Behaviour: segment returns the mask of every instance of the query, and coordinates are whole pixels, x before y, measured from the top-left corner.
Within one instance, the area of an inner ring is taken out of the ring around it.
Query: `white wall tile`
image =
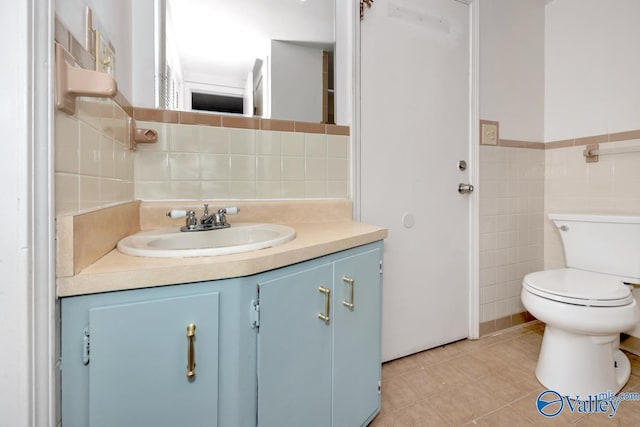
[[[197,153],[170,153],[169,156],[170,179],[175,180],[196,180],[200,179],[200,155]]]
[[[229,197],[233,199],[256,199],[256,181],[229,181]]]
[[[306,158],[306,166],[305,177],[307,181],[314,180],[321,180],[326,181],[327,177],[327,162],[326,158]]]
[[[206,126],[201,126],[200,129],[201,137],[200,142],[199,151],[203,153],[230,154],[230,128],[225,128]]]
[[[119,144],[115,143],[112,138],[102,135],[100,138],[100,171],[99,175],[102,177],[115,178],[115,159],[114,152],[116,148]]]
[[[303,199],[305,196],[305,186],[304,181],[298,181],[283,181],[281,185],[282,191],[282,197],[286,199]]]
[[[327,149],[328,157],[344,158],[348,158],[349,152],[349,137],[340,135],[327,135]]]
[[[325,158],[327,155],[327,136],[324,134],[305,134],[306,157],[318,157]]]
[[[229,177],[230,159],[228,155],[210,154],[200,154],[200,176],[202,180],[227,180]]]
[[[256,199],[277,199],[282,198],[282,190],[280,180],[276,181],[256,181]]]
[[[546,150],[545,186],[544,195],[545,214],[561,212],[576,213],[626,214],[637,215],[640,211],[640,194],[637,190],[640,181],[635,178],[640,175],[640,153],[611,155],[602,155],[597,163],[586,163],[582,154],[583,147],[567,147],[558,149]],[[560,268],[565,266],[562,244],[558,232],[550,220],[544,218],[544,245],[543,249],[545,269]],[[611,148],[637,144],[638,141],[622,141],[606,144],[606,148]],[[565,162],[566,168],[563,174],[558,171],[560,162]]]
[[[508,303],[508,299],[513,291],[513,283],[522,282],[523,273],[543,264],[543,254],[540,248],[544,233],[543,231],[545,154],[543,150],[501,147],[492,147],[480,146],[480,180],[481,184],[480,213],[480,266],[481,270],[480,281],[483,288],[487,288],[483,295],[483,320],[487,321],[513,314],[519,311],[512,311],[513,305]]]
[[[73,214],[83,210],[93,209],[133,200],[134,196],[133,180],[134,176],[133,156],[125,147],[123,141],[126,135],[127,125],[127,117],[120,108],[114,109],[114,102],[110,100],[95,100],[87,98],[80,100],[77,113],[72,116],[56,110],[55,117],[55,133],[56,209],[56,214]]]
[[[175,152],[190,152],[195,153],[199,152],[200,146],[200,130],[198,126],[184,125],[178,125],[176,124],[168,127],[170,142],[170,149]]]
[[[71,214],[79,211],[79,175],[75,174],[59,173],[55,173],[55,178],[56,182],[55,189],[55,209],[57,214]]]
[[[283,157],[282,162],[282,179],[288,181],[295,180],[300,181],[304,181],[305,177],[305,159],[302,157]]]
[[[327,197],[332,198],[350,198],[349,189],[349,182],[345,180],[342,181],[330,180],[327,183]]]
[[[175,180],[202,180],[200,195],[206,193],[207,198],[307,198],[349,198],[350,172],[348,156],[349,137],[288,132],[221,128],[214,127],[165,124],[164,132],[169,134],[169,144],[149,144],[135,154],[135,168],[136,196],[145,199],[157,199],[160,181],[168,184],[163,188],[169,188],[167,198],[183,198],[185,194],[172,194],[171,183]],[[199,165],[195,159],[194,139],[199,145],[198,151]],[[116,149],[115,160],[117,170],[119,154]],[[329,139],[332,146],[329,150]]]
[[[87,176],[79,175],[79,209],[82,211],[100,207],[100,193],[99,178],[92,176]]]
[[[171,197],[171,192],[170,181],[137,181],[135,188],[135,198],[143,200],[156,200],[171,199],[176,197]]]
[[[282,174],[282,162],[280,156],[259,156],[256,160],[256,176],[257,180],[270,181],[280,181]]]
[[[282,156],[305,156],[305,149],[304,134],[300,133],[284,132],[282,134]]]
[[[251,129],[230,129],[230,154],[240,154],[251,155],[255,154],[256,150],[256,131]]]
[[[327,175],[330,180],[345,180],[345,181],[349,179],[349,166],[347,158],[329,158],[327,161]]]
[[[79,173],[79,124],[78,120],[56,109],[55,120],[55,163],[56,171],[70,173]]]
[[[135,167],[136,180],[145,181],[149,181],[170,180],[169,154],[166,152],[149,152],[147,153],[136,153]]]
[[[201,197],[206,200],[215,199],[229,199],[229,183],[227,179],[222,181],[201,181]],[[170,199],[170,196],[165,197]]]
[[[79,155],[80,153],[79,173],[83,175],[87,175],[96,177],[99,176],[100,166],[100,135],[98,131],[85,123],[80,123]]]
[[[261,155],[280,156],[282,152],[282,136],[281,132],[277,131],[261,131],[256,133],[256,154]]]
[[[254,156],[238,155],[231,155],[230,160],[229,179],[238,181],[242,180],[251,181],[255,181],[256,165],[256,160]]]
[[[305,198],[327,198],[327,185],[326,181],[322,180],[323,181],[305,181]]]
[[[196,180],[194,181],[170,181],[170,189],[171,195],[174,195],[176,199],[201,199],[201,190],[200,181]]]

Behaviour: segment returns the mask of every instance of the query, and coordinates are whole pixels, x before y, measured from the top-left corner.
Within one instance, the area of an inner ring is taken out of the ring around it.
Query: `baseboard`
[[[526,311],[517,313],[496,319],[480,323],[479,331],[481,336],[494,333],[498,331],[506,329],[525,323],[535,320],[536,318]]]

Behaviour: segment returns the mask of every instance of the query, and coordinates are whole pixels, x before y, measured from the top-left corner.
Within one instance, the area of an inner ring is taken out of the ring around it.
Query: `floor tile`
[[[451,425],[445,420],[444,416],[448,411],[437,410],[430,406],[424,400],[399,411],[395,414],[395,418],[394,427],[411,427],[415,426],[426,427],[443,427]]]
[[[468,424],[470,426],[497,427],[518,427],[535,426],[535,424],[517,413],[514,409],[509,406],[506,406],[494,412],[477,419]]]
[[[622,401],[615,416],[611,418],[601,414],[572,413],[566,406],[558,416],[549,418],[540,414],[536,407],[537,396],[545,389],[535,378],[535,367],[544,331],[544,324],[536,322],[476,340],[463,340],[383,364],[382,405],[380,413],[369,426],[378,427],[433,426],[449,427],[478,425],[495,427],[508,426],[572,426],[587,427],[609,426],[640,427],[640,401]],[[640,392],[640,357],[628,354],[632,367],[632,374],[622,392]]]
[[[476,383],[472,379],[463,387],[452,387],[441,393],[436,394],[430,398],[427,402],[433,409],[442,413],[447,422],[453,426],[461,426],[473,420],[498,409],[504,405],[501,401],[489,395]]]
[[[381,389],[382,394],[381,398],[383,411],[395,411],[411,404],[415,403],[420,399],[417,394],[413,391],[402,377],[394,377],[394,378],[382,380]]]

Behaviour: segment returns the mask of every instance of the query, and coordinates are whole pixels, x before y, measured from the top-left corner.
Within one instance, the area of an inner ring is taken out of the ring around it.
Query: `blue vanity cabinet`
[[[380,409],[380,315],[382,242],[376,242],[251,276],[213,281],[67,297],[61,298],[61,398],[63,427],[151,427],[176,426],[265,427],[312,426],[354,427],[366,425]],[[186,375],[191,369],[191,361],[195,362],[193,378]]]
[[[352,255],[335,262],[334,267],[335,300],[333,333],[332,427],[347,427],[364,425],[373,418],[380,408],[381,350],[381,266],[382,248],[376,248]]]
[[[321,319],[318,314],[324,315],[331,294],[321,289],[331,290],[333,280],[333,267],[330,262],[313,268],[263,282],[259,284],[260,312],[260,321],[258,337],[258,426],[263,427],[298,426],[314,427],[329,426],[331,421],[331,323]]]
[[[250,285],[242,278],[229,280],[62,298],[62,418],[64,427],[214,426],[255,426],[256,397],[255,350],[256,333],[250,326],[248,310],[251,299],[255,297],[255,285]],[[193,364],[193,376],[188,376],[191,355]],[[193,334],[187,332],[194,325]]]
[[[203,426],[218,418],[218,372],[219,292],[125,304],[115,304],[89,309],[90,350],[89,381],[89,424],[93,427],[124,426],[175,426],[180,425]]]
[[[258,426],[263,427],[302,426],[350,427],[366,425],[378,411],[380,406],[379,382],[380,378],[380,338],[381,268],[382,244],[376,243],[335,254],[324,263],[285,276],[263,281],[259,283],[260,317],[258,337]]]

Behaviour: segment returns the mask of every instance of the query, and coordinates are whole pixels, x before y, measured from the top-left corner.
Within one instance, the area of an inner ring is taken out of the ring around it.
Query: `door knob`
[[[461,194],[468,194],[473,192],[474,190],[474,186],[470,184],[460,183],[458,188],[458,192]]]

